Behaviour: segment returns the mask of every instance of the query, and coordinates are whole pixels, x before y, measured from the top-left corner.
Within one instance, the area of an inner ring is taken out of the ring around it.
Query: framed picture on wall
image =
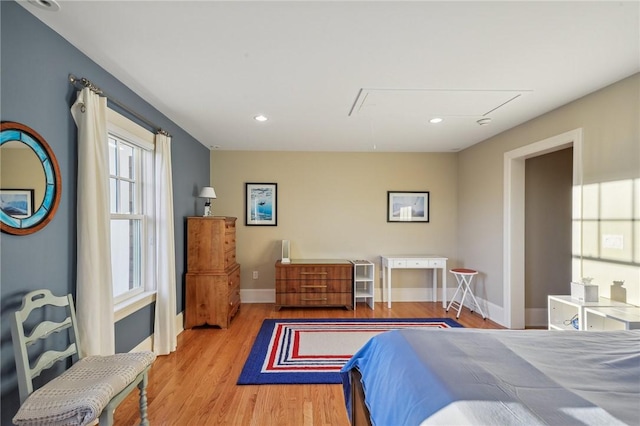
[[[245,224],[248,226],[277,226],[277,183],[245,183],[245,197],[246,201]]]
[[[6,214],[12,217],[20,219],[28,218],[33,214],[34,198],[34,189],[0,189],[0,209]]]
[[[387,191],[387,222],[429,222],[429,191]]]

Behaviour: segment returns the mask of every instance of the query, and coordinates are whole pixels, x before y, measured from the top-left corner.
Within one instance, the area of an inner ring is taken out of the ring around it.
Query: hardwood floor
[[[235,385],[264,318],[386,318],[447,317],[455,319],[455,311],[446,313],[439,302],[394,302],[391,309],[377,302],[374,311],[359,303],[356,310],[336,309],[283,309],[276,312],[273,304],[243,304],[228,330],[210,327],[186,330],[178,336],[178,350],[170,355],[158,357],[150,371],[147,391],[149,421],[152,426],[169,425],[185,426],[190,425],[319,425],[345,426],[349,425],[344,404],[341,385]],[[115,412],[115,425],[129,426],[139,423],[137,392],[133,392]],[[479,314],[463,309],[459,322],[467,328],[503,328],[489,320],[483,320]]]

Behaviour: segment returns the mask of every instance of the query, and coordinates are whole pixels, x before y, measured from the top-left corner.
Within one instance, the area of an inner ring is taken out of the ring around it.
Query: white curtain
[[[177,335],[175,322],[176,312],[176,289],[175,256],[174,225],[172,185],[171,152],[171,138],[160,133],[155,136],[155,168],[156,230],[156,268],[157,288],[154,329],[153,348],[154,352],[160,355],[165,355],[176,350],[177,344]]]
[[[110,210],[109,165],[107,134],[107,99],[84,87],[70,110],[78,128],[77,220],[77,262],[76,305],[78,325],[83,355],[109,355],[115,353],[114,319],[112,285],[110,238]]]

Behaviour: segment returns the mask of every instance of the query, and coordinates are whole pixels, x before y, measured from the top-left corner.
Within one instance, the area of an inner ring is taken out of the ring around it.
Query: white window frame
[[[129,144],[141,149],[140,163],[135,166],[141,166],[141,181],[142,191],[136,194],[136,203],[144,210],[127,214],[110,214],[111,219],[142,219],[141,252],[141,284],[139,288],[130,291],[114,299],[114,318],[116,322],[125,317],[154,302],[156,294],[155,280],[155,238],[154,161],[155,135],[141,126],[112,110],[107,108],[107,133],[116,137]]]

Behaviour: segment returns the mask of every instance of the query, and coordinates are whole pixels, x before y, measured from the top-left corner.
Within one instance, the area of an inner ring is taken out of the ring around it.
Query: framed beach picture
[[[34,189],[0,189],[0,209],[6,214],[12,217],[20,219],[28,218],[33,214],[34,198]]]
[[[429,191],[424,191],[420,192],[416,191],[388,191],[387,208],[387,222],[429,222]]]
[[[248,226],[277,226],[277,183],[245,183],[246,206],[245,223]]]

